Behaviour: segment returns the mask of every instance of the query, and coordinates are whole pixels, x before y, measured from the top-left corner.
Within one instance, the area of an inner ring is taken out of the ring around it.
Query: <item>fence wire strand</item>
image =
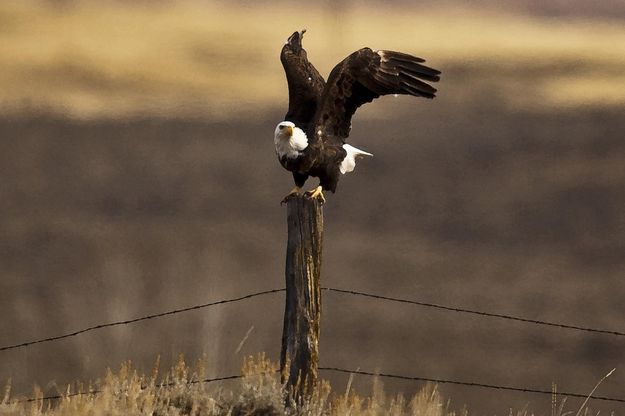
[[[441,384],[450,384],[463,386],[512,391],[517,392],[543,394],[553,395],[554,391],[500,385],[444,379],[419,377],[384,373],[376,373],[359,370],[350,370],[334,367],[319,367],[318,370],[325,371],[330,371],[351,374],[365,375],[404,380],[430,382]],[[625,403],[625,399],[615,398],[600,396],[591,396],[584,394],[559,391],[555,393],[559,396],[563,396],[581,398],[587,398],[605,401]]]
[[[392,297],[372,294],[358,291],[325,287],[320,288],[325,291],[358,296],[399,303],[409,304],[431,308],[455,312],[502,319],[533,324],[594,333],[607,334],[617,336],[625,336],[625,332],[592,328],[532,319],[503,314],[480,311],[437,304]]]
[[[539,325],[579,331],[625,337],[625,332],[572,325],[525,318],[511,315],[487,312],[438,304],[380,295],[358,291],[328,287],[322,287],[321,290],[331,292],[405,304],[409,304],[442,310],[508,320]],[[284,292],[286,288],[279,288],[262,291],[234,298],[226,299],[163,312],[125,320],[106,323],[92,326],[69,333],[0,347],[0,352],[30,346],[36,344],[54,341],[76,336],[91,331],[111,327],[130,324],[138,322],[205,308],[218,305],[236,302],[269,294]]]
[[[104,328],[130,324],[138,322],[162,317],[205,308],[218,305],[241,301],[259,296],[286,291],[283,288],[262,291],[235,298],[221,300],[169,311],[144,316],[127,320],[118,321],[92,326],[69,333],[36,340],[29,341],[7,346],[0,347],[0,351],[4,351],[19,348],[30,346],[36,344],[54,341],[76,336],[88,332]]]
[[[78,396],[87,395],[96,395],[100,394],[104,392],[104,390],[89,390],[89,391],[69,393],[64,395],[52,395],[40,397],[20,399],[13,402],[14,403],[26,403],[46,400],[50,400],[61,399]],[[237,379],[242,378],[242,375],[232,375],[228,376],[224,376],[199,380],[190,380],[184,384],[191,385],[189,384],[207,383]],[[155,386],[159,388],[175,386],[178,383],[172,382],[170,383],[162,384]],[[142,387],[143,390],[148,387]]]
[[[408,304],[430,308],[485,317],[497,318],[532,324],[593,333],[621,336],[625,336],[625,332],[586,327],[525,318],[511,315],[479,311],[475,310],[381,295],[352,290],[327,287],[322,287],[321,290],[341,294],[404,304]],[[256,297],[281,292],[285,292],[286,288],[281,288],[261,291],[234,298],[225,299],[125,320],[95,325],[69,333],[0,347],[0,351],[16,349],[42,343],[55,341],[75,336],[95,330],[139,322],[229,303],[237,302]],[[520,392],[553,395],[553,391],[473,382],[400,375],[385,373],[376,373],[359,370],[351,370],[335,367],[319,367],[318,370],[405,380],[439,383]],[[16,401],[18,403],[58,399],[82,395],[96,395],[102,393],[102,390],[91,390],[86,392],[78,392],[61,395],[54,395],[37,398],[29,398]],[[588,398],[605,401],[625,403],[625,399],[600,396],[591,396],[578,393],[564,392],[557,392],[557,395],[580,398]],[[241,378],[241,375],[232,375],[215,378],[189,381],[188,384],[207,383]]]
[[[625,332],[572,325],[525,318],[511,315],[487,312],[438,304],[380,295],[358,291],[328,287],[322,287],[321,290],[331,292],[399,303],[408,304],[454,312],[501,319],[565,329],[624,337]],[[76,336],[91,331],[111,327],[130,324],[138,322],[205,308],[218,305],[241,301],[263,295],[284,292],[286,288],[279,288],[262,291],[235,298],[226,299],[163,312],[131,319],[95,325],[69,333],[0,347],[0,352],[30,346],[36,344],[54,341]]]
[[[525,393],[530,393],[546,395],[555,395],[565,397],[586,398],[603,401],[625,403],[625,399],[602,396],[592,396],[585,394],[545,390],[501,385],[462,381],[447,379],[400,375],[380,372],[376,373],[360,370],[351,370],[338,367],[317,367],[321,371],[327,371],[348,374],[353,374],[376,377],[380,377],[410,381],[430,382],[440,384],[449,384],[470,387],[501,390]],[[84,395],[95,395],[103,393],[104,390],[91,390],[84,392],[76,392],[63,395],[53,395],[36,398],[29,398],[18,400],[12,403],[24,403],[48,400],[60,399]],[[231,375],[199,380],[190,380],[186,384],[208,383],[238,379],[244,378],[242,375]],[[159,388],[175,386],[178,383],[170,383],[158,385]]]

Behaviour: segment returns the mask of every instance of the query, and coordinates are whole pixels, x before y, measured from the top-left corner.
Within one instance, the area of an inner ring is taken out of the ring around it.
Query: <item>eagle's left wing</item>
[[[433,69],[422,64],[425,60],[403,53],[383,50],[374,51],[369,48],[363,48],[353,53],[335,66],[329,77],[316,113],[314,126],[309,131],[315,138],[322,137],[335,140],[339,137],[344,144],[351,127],[351,118],[359,106],[372,101],[380,96],[390,94],[405,94],[433,99],[437,90],[424,81],[436,82],[440,80],[440,71]]]
[[[287,114],[285,116],[284,120],[293,122],[302,129],[307,130],[313,122],[321,95],[325,86],[325,82],[323,78],[312,64],[308,61],[306,52],[302,45],[302,40],[305,30],[294,32],[288,39],[281,51],[280,58],[285,71],[288,85],[289,97],[289,105]]]

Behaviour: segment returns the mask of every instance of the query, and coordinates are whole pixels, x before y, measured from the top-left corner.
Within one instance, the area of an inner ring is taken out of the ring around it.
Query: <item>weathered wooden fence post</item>
[[[287,203],[288,240],[286,260],[286,298],[281,355],[281,369],[282,381],[296,398],[308,394],[316,383],[319,352],[319,342],[321,307],[320,290],[320,277],[323,229],[323,211],[320,200],[299,196],[290,198]]]

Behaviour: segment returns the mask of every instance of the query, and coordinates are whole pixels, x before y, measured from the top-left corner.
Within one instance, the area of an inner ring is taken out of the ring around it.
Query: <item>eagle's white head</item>
[[[295,158],[299,156],[301,151],[303,151],[308,145],[308,140],[305,132],[298,127],[296,127],[294,123],[289,121],[281,121],[276,127],[274,134],[274,141],[276,152],[279,158],[286,156],[288,158]]]

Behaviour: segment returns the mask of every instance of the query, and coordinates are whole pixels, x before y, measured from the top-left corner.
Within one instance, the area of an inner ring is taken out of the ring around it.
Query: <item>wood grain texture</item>
[[[286,297],[281,356],[281,368],[282,380],[296,397],[307,394],[315,384],[318,378],[317,369],[318,365],[321,306],[320,289],[320,277],[322,253],[323,221],[323,212],[322,205],[318,200],[301,197],[293,197],[288,200],[287,207],[288,239],[286,261]]]

